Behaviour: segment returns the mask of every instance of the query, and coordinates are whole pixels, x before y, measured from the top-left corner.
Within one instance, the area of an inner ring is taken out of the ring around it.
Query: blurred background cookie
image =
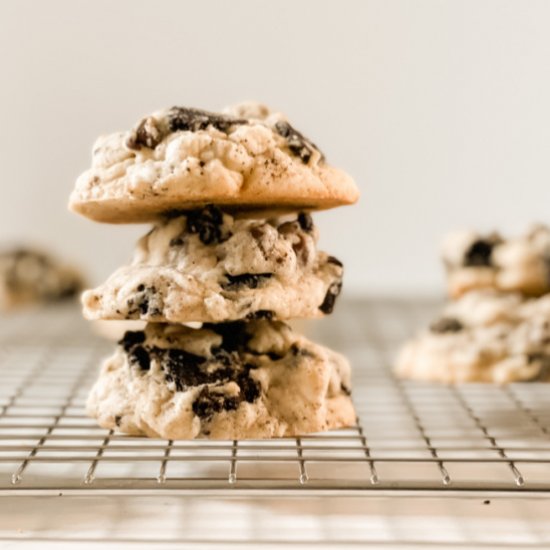
[[[491,288],[504,291],[519,292],[526,295],[538,296],[550,292],[550,228],[542,224],[535,224],[521,235],[506,238],[497,233],[480,233],[472,231],[461,231],[450,234],[445,238],[442,248],[442,256],[447,274],[448,291],[451,297],[455,298],[472,289]]]
[[[23,246],[4,248],[0,253],[0,311],[9,311],[25,305],[49,303],[75,298],[83,290],[85,283],[82,273],[75,267],[59,259],[48,252],[35,247]]]

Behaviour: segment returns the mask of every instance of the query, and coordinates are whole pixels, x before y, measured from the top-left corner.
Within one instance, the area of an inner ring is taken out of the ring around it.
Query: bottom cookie
[[[396,365],[396,374],[402,378],[449,383],[474,382],[489,382],[500,383],[536,381],[550,382],[550,295],[541,298],[522,300],[519,296],[489,291],[468,293],[446,308],[443,316],[428,329],[406,344],[399,355]]]
[[[350,366],[343,356],[297,335],[284,323],[265,320],[208,325],[195,329],[180,325],[148,324],[144,331],[127,332],[113,356],[106,360],[88,398],[87,411],[102,427],[119,430],[125,433],[172,439],[210,438],[215,439],[250,439],[293,436],[354,425],[356,417],[350,395]]]

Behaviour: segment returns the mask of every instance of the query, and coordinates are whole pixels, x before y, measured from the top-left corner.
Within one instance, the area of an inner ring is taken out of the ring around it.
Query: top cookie
[[[279,113],[274,113],[261,104],[240,104],[217,114],[191,108],[177,107],[157,112],[143,119],[130,132],[120,132],[99,138],[93,147],[92,167],[79,177],[69,203],[70,209],[96,221],[115,223],[145,222],[171,211],[197,209],[209,204],[222,205],[225,210],[273,212],[325,209],[356,202],[359,192],[352,178],[346,173],[327,164],[323,155],[316,146],[299,132]]]
[[[508,292],[518,292],[528,296],[538,296],[550,292],[550,228],[541,224],[531,227],[525,234],[512,238],[504,238],[497,233],[481,234],[466,231],[451,234],[444,240],[442,254],[448,278],[449,293],[454,299],[473,289],[491,288]]]

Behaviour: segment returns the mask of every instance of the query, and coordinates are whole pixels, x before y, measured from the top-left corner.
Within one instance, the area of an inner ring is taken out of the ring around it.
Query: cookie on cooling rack
[[[488,382],[505,383],[519,381],[550,381],[550,295],[539,298],[522,299],[518,296],[492,292],[475,292],[466,295],[446,308],[442,317],[433,323],[430,328],[406,344],[397,359],[396,374],[403,378],[450,383],[471,382]]]
[[[23,247],[7,249],[0,252],[0,310],[10,310],[26,304],[54,302],[73,297],[81,291],[84,285],[83,277],[74,267],[67,265],[45,252],[35,248]]]
[[[350,175],[329,165],[317,147],[293,127],[284,116],[258,104],[242,104],[228,109],[223,113],[214,113],[186,107],[178,107],[156,112],[144,118],[130,132],[120,132],[99,138],[93,148],[92,167],[78,178],[70,203],[70,209],[94,220],[115,223],[144,222],[175,209],[181,210],[198,209],[210,203],[241,211],[259,210],[284,211],[323,209],[354,203],[358,198],[358,190]]]
[[[350,368],[346,358],[293,333],[285,323],[261,320],[257,321],[205,325],[199,330],[178,325],[150,324],[142,331],[127,333],[113,356],[106,361],[88,399],[87,410],[102,427],[119,430],[126,433],[173,439],[208,438],[219,439],[238,439],[292,436],[353,425],[356,417],[350,396]]]
[[[312,318],[331,313],[341,288],[343,266],[337,259],[315,249],[318,235],[310,215],[303,213],[265,220],[237,219],[210,205],[202,210],[159,221],[149,233],[140,240],[131,265],[120,268],[100,287],[83,293],[84,315],[90,319],[139,319],[158,322],[218,322],[231,320],[263,318],[271,319]]]
[[[534,306],[543,313],[544,307],[550,305],[549,300],[535,300],[527,299],[519,293],[498,291],[493,289],[484,289],[471,291],[448,303],[444,307],[440,318],[447,319],[452,319],[459,322],[463,326],[473,327],[478,326],[487,326],[499,323],[518,323],[529,317]]]
[[[537,296],[550,292],[550,228],[541,224],[533,226],[527,233],[517,237],[506,239],[495,233],[485,235],[474,232],[459,232],[449,235],[443,243],[442,256],[447,271],[449,294],[455,298],[473,289],[490,288],[505,291],[521,292],[526,295]]]

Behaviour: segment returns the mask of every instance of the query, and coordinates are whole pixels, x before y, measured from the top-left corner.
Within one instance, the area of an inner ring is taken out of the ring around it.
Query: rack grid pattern
[[[102,357],[109,353],[113,345],[94,336],[73,307],[23,313],[0,321],[0,494],[44,494],[100,492],[110,494],[173,492],[227,495],[270,491],[288,494],[309,494],[327,492],[340,495],[418,492],[463,495],[474,492],[517,494],[550,494],[550,388],[542,383],[519,384],[502,387],[487,385],[444,386],[414,383],[394,379],[389,366],[401,342],[432,316],[434,303],[389,300],[364,303],[343,303],[334,318],[311,324],[313,338],[345,351],[354,365],[354,398],[359,418],[356,427],[324,434],[265,441],[169,441],[130,437],[99,428],[84,412],[86,395]]]

